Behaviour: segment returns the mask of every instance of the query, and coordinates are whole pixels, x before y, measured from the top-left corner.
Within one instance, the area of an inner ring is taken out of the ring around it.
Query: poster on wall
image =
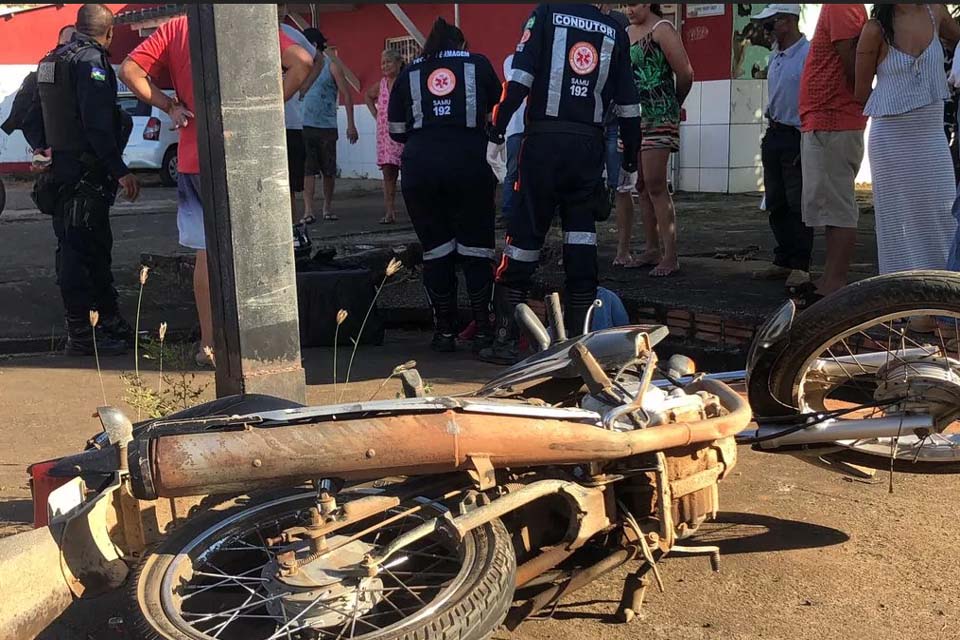
[[[767,69],[771,46],[770,37],[759,23],[751,21],[751,16],[759,13],[767,7],[766,3],[747,4],[739,3],[732,6],[733,10],[732,79],[765,79],[767,75]]]
[[[725,15],[726,5],[722,4],[688,4],[686,7],[686,18],[696,18],[714,16],[720,16]]]

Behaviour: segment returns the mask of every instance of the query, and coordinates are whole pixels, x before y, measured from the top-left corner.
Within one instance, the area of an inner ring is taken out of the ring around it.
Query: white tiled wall
[[[707,81],[699,83],[701,91],[700,118],[700,124],[729,124],[730,118],[731,80],[719,80],[717,81]]]
[[[763,118],[763,111],[765,104],[763,100],[763,88],[766,84],[766,80],[744,79],[731,80],[730,115],[730,124],[749,124],[760,123]]]
[[[694,87],[684,104],[686,119],[681,124],[681,147],[679,155],[679,189],[689,191],[714,192],[737,192],[762,190],[762,171],[760,159],[760,142],[764,129],[763,109],[765,104],[766,81],[760,80],[720,80],[694,83]]]
[[[728,180],[726,174],[729,163],[730,141],[730,114],[731,80],[695,82],[683,106],[686,116],[680,127],[679,179],[678,189],[686,191],[705,191],[726,192]]]
[[[338,110],[338,123],[339,137],[337,145],[337,162],[341,177],[348,178],[364,178],[381,179],[381,172],[376,163],[376,122],[365,105],[354,105],[354,117],[359,137],[356,144],[351,145],[346,138],[346,130],[347,122],[345,106],[340,106]]]
[[[701,143],[700,162],[700,168],[727,168],[729,159],[729,144],[730,124],[708,124],[700,126],[700,139]]]
[[[730,169],[760,166],[761,162],[760,151],[760,143],[762,128],[762,124],[730,124],[730,144],[729,165]]]

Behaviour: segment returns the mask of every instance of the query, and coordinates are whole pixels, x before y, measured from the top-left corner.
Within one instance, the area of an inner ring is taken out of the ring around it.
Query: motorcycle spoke
[[[382,569],[399,584],[404,590],[415,598],[419,602],[426,607],[426,602],[423,601],[418,594],[413,591],[401,580],[397,577],[395,573],[385,567]],[[426,575],[418,572],[417,575]]]
[[[212,635],[212,638],[219,639],[220,635],[226,628],[230,624],[235,621],[240,614],[237,610],[232,616],[225,621],[207,630],[206,634],[209,634],[219,627],[218,631]],[[257,594],[251,593],[243,605],[249,604],[250,600]]]
[[[848,353],[852,358],[863,374],[869,375],[867,370],[863,366],[850,348],[845,339],[841,339],[841,343],[846,349]]]
[[[265,542],[307,522],[305,507],[297,506],[292,510],[253,522],[247,521],[247,529],[234,529],[233,535],[203,540],[195,553],[183,553],[186,562],[195,564],[180,565],[173,601],[179,622],[189,637],[207,637],[213,640],[295,640],[305,633],[316,640],[351,640],[356,637],[387,633],[408,618],[454,594],[464,565],[459,547],[433,537],[415,542],[398,554],[399,559],[381,568],[380,579],[340,585],[356,600],[351,604],[336,601],[328,589],[309,593],[292,611],[286,601],[296,593],[276,580],[271,573],[279,553],[302,549],[304,542],[296,535],[288,542],[271,546]],[[431,501],[430,511],[415,515],[409,501],[376,517],[382,524],[358,521],[336,532],[330,554],[355,541],[366,545],[368,553],[377,553],[404,533],[442,513],[442,507]],[[329,626],[322,619],[339,621]]]
[[[281,633],[288,636],[291,625],[307,614],[313,607],[320,603],[320,599],[324,596],[321,594],[295,616],[288,621],[277,631],[265,640],[277,640],[282,637]]]
[[[184,601],[198,594],[226,585],[234,587],[238,581],[248,581],[254,583],[260,583],[267,582],[267,579],[258,577],[248,577],[248,574],[261,571],[267,565],[262,565],[248,570],[236,576],[228,576],[219,582],[209,585],[186,585],[183,589],[194,589],[181,597],[181,600]],[[198,575],[206,577],[222,577],[222,575],[212,574],[204,572],[195,572],[194,575]]]
[[[242,605],[222,612],[202,614],[204,613],[182,612],[182,615],[187,616],[197,615],[201,618],[192,621],[193,624],[204,622],[215,618],[227,616],[238,610],[250,609],[254,609],[267,603],[289,595],[289,591],[283,593],[274,595],[257,602],[247,605]]]

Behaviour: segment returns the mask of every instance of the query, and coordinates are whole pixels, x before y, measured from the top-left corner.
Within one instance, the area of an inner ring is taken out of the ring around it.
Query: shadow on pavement
[[[32,500],[26,499],[12,499],[10,500],[0,500],[0,527],[16,523],[33,523],[33,504]]]
[[[722,555],[781,551],[827,547],[844,543],[850,539],[849,535],[839,530],[807,522],[787,520],[761,514],[720,512],[715,520],[704,524],[690,542],[692,547],[699,543],[718,546]]]

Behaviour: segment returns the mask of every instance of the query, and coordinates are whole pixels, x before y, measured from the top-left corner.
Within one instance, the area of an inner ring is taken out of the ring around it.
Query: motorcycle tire
[[[363,635],[364,640],[484,640],[502,623],[512,602],[516,576],[516,558],[510,536],[500,519],[468,532],[462,544],[469,544],[472,551],[459,575],[466,575],[454,592],[433,612],[395,630]],[[168,614],[163,604],[164,579],[167,571],[182,552],[199,537],[227,519],[231,519],[230,528],[240,528],[244,512],[251,512],[272,502],[288,501],[293,505],[307,506],[316,502],[316,492],[297,488],[235,498],[183,524],[144,557],[138,568],[128,580],[128,609],[134,637],[145,640],[201,640],[209,637],[199,632],[186,633]],[[221,640],[254,638],[241,632],[241,635],[223,634]],[[292,637],[312,637],[291,632]],[[331,637],[329,633],[317,636],[321,638]]]
[[[878,276],[856,282],[812,305],[798,316],[790,330],[788,350],[775,363],[769,379],[770,396],[751,398],[751,407],[755,415],[763,416],[784,415],[784,408],[799,406],[795,384],[807,360],[832,339],[861,324],[894,313],[906,314],[912,310],[941,310],[960,314],[960,273],[928,270],[895,273]],[[927,461],[919,462],[897,459],[893,466],[894,471],[909,473],[934,474],[960,473],[960,461]],[[848,449],[830,453],[829,459],[880,470],[890,470],[890,457]]]

